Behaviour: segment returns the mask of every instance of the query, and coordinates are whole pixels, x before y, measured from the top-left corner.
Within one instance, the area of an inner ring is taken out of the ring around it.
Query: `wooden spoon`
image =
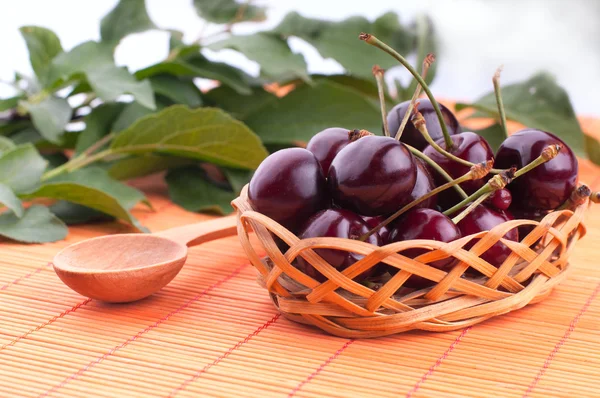
[[[166,285],[176,276],[183,266],[187,257],[187,247],[236,234],[236,218],[231,216],[175,228],[152,234],[121,234],[94,238],[73,244],[60,251],[53,259],[53,267],[60,279],[68,286],[82,295],[105,302],[120,303],[135,301],[151,295]]]

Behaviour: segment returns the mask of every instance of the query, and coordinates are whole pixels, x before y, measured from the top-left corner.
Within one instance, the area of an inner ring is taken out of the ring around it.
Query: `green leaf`
[[[204,95],[206,100],[212,106],[218,107],[226,111],[239,120],[244,120],[249,114],[253,113],[270,102],[277,100],[277,97],[261,88],[254,89],[251,95],[246,95],[240,94],[230,87],[226,86],[219,86]]]
[[[202,100],[200,92],[194,83],[190,80],[167,74],[160,74],[151,77],[150,80],[154,92],[162,95],[172,100],[177,103],[185,104],[191,107],[197,107],[202,105]]]
[[[253,171],[228,168],[221,168],[226,177],[233,191],[238,196],[243,187],[248,184],[253,173]]]
[[[15,148],[16,146],[14,142],[10,139],[2,136],[0,136],[0,156],[5,152],[6,152]]]
[[[105,103],[93,109],[85,118],[86,127],[79,135],[75,149],[75,155],[79,155],[95,143],[111,132],[112,125],[123,110],[125,106],[121,103]]]
[[[13,240],[28,243],[42,243],[53,242],[64,239],[68,233],[68,229],[65,224],[45,207],[38,205],[34,205],[27,209],[20,219],[13,212],[6,212],[0,215],[0,235]]]
[[[365,129],[375,133],[381,131],[381,118],[379,108],[361,93],[351,88],[327,81],[322,81],[313,86],[302,86],[274,102],[268,104],[249,116],[245,121],[248,126],[260,136],[265,143],[272,144],[287,144],[296,141],[306,142],[316,133],[326,128],[338,126],[349,129]]]
[[[108,170],[110,176],[118,180],[125,180],[148,175],[161,171],[195,163],[192,159],[157,155],[151,154],[140,156],[128,157],[124,159],[115,161]]]
[[[332,58],[341,64],[350,74],[372,79],[371,68],[375,63],[386,69],[399,64],[392,57],[380,50],[361,42],[357,36],[362,32],[372,33],[401,53],[406,54],[412,51],[413,35],[401,26],[395,13],[386,13],[374,22],[369,21],[363,17],[354,17],[338,22],[306,18],[295,12],[288,14],[280,24],[273,31],[285,37],[294,36],[304,39],[315,47],[324,58]]]
[[[124,94],[132,94],[138,103],[150,109],[155,109],[154,95],[149,81],[137,81],[126,69],[118,67],[114,64],[111,47],[105,44],[89,41],[77,46],[70,51],[59,55],[52,61],[49,81],[52,87],[57,87],[67,81],[86,78],[94,92],[105,102],[115,101],[118,97]]]
[[[198,77],[220,81],[221,83],[230,87],[240,94],[251,94],[251,89],[248,83],[250,78],[246,73],[234,67],[224,63],[210,61],[198,53],[183,59],[176,59],[172,61],[167,61],[159,63],[138,71],[135,74],[138,79],[142,79],[161,74],[168,74],[178,76]]]
[[[50,206],[49,210],[53,213],[65,223],[68,225],[74,225],[87,223],[95,221],[105,221],[112,220],[115,218],[106,214],[91,208],[66,201],[60,200]]]
[[[588,157],[591,161],[597,165],[600,165],[600,142],[593,137],[588,135],[584,135],[585,149]]]
[[[25,191],[32,189],[38,184],[43,173],[45,171],[47,162],[43,159],[32,144],[25,144],[5,152],[0,157],[0,182],[6,185],[18,194]]]
[[[57,152],[53,153],[45,153],[40,155],[46,160],[47,164],[46,170],[50,170],[60,166],[68,161],[69,159],[64,153],[60,152]]]
[[[0,182],[0,204],[3,205],[14,213],[19,218],[23,216],[24,209],[19,198],[15,194],[11,188],[4,184]]]
[[[139,222],[128,210],[144,199],[144,195],[136,189],[123,184],[109,177],[105,171],[97,167],[91,167],[71,173],[61,175],[46,182],[34,191],[21,195],[21,198],[28,200],[35,198],[47,198],[67,201],[92,208],[130,223],[140,230],[144,229]]]
[[[16,145],[19,145],[31,143],[39,150],[51,150],[70,149],[74,149],[80,132],[72,132],[68,131],[63,134],[57,144],[52,143],[44,139],[36,129],[31,125],[11,135],[10,137]]]
[[[498,124],[496,123],[484,129],[480,130],[463,129],[463,131],[472,131],[477,134],[483,137],[489,144],[495,153],[502,143],[506,137],[505,136],[503,128]]]
[[[584,140],[582,131],[566,91],[556,83],[555,79],[546,73],[539,73],[522,83],[513,84],[502,87],[502,96],[507,118],[521,123],[530,128],[535,128],[554,133],[562,139],[575,152],[580,156],[584,155]],[[495,97],[493,92],[481,98],[472,104],[456,104],[457,111],[471,106],[495,118],[499,118]]]
[[[169,50],[172,51],[176,48],[185,46],[185,44],[183,41],[183,32],[177,30],[171,29],[173,30],[169,30],[170,34],[169,45]]]
[[[120,0],[115,7],[106,15],[101,20],[100,30],[102,41],[110,44],[116,46],[122,38],[130,34],[142,32],[157,28],[155,24],[151,21],[146,9],[145,0]]]
[[[2,112],[11,109],[16,108],[19,102],[23,97],[21,96],[16,96],[12,97],[3,99],[0,99],[0,112]]]
[[[211,162],[219,165],[253,169],[257,167],[268,154],[259,139],[247,126],[220,110],[208,108],[190,109],[181,105],[174,105],[156,114],[145,116],[117,136],[112,142],[111,149],[114,153],[121,153],[140,154],[154,152],[183,156]]]
[[[24,39],[28,48],[31,66],[42,85],[46,83],[48,71],[51,61],[59,54],[63,52],[63,48],[59,39],[54,32],[46,28],[34,26],[25,26],[20,28],[20,32]]]
[[[30,114],[34,125],[41,135],[49,141],[58,144],[66,126],[71,120],[73,110],[66,99],[60,98],[52,95],[47,97],[40,102],[36,103],[22,101],[21,103]]]
[[[265,8],[252,5],[245,3],[239,3],[234,0],[194,0],[194,5],[199,16],[207,21],[222,24],[229,24],[239,22],[253,21],[257,22],[266,20],[266,15]]]
[[[306,68],[306,63],[303,56],[292,52],[286,40],[275,35],[262,32],[244,36],[232,36],[226,39],[210,45],[210,49],[219,50],[227,48],[236,50],[242,53],[248,58],[257,62],[261,68],[261,74],[273,80],[276,80],[283,76],[294,76],[306,81],[310,81]]]
[[[187,210],[195,212],[205,211],[214,212],[222,215],[231,213],[233,210],[230,203],[237,196],[234,192],[223,189],[208,181],[203,170],[198,167],[189,167],[170,171],[165,178],[168,185],[169,195],[172,201]]]

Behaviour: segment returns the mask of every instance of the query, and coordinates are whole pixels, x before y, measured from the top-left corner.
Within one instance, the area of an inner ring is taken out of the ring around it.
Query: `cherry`
[[[489,196],[486,203],[490,205],[494,208],[500,210],[507,210],[512,202],[512,195],[508,189],[504,188],[495,191]]]
[[[480,205],[475,208],[457,224],[463,236],[474,234],[483,231],[488,231],[497,225],[514,219],[513,215],[509,211],[495,210],[489,208],[483,205]],[[503,263],[506,258],[511,254],[511,250],[507,246],[499,241],[483,253],[480,257],[492,265],[497,266]],[[507,232],[504,238],[510,240],[519,241],[517,228],[515,228]],[[472,247],[475,243],[471,243],[465,249]]]
[[[363,137],[348,145],[339,152],[331,164],[328,174],[329,189],[335,203],[341,207],[349,209],[366,216],[373,216],[389,214],[399,209],[414,187],[417,174],[416,167],[413,156],[404,145],[391,137],[377,136],[372,135]]]
[[[415,185],[408,199],[405,204],[407,204],[423,196],[436,188],[435,182],[424,161],[418,158],[414,158],[417,169],[417,175]],[[414,208],[435,208],[438,200],[437,197],[439,195],[435,195],[420,203]]]
[[[524,209],[532,209],[551,210],[560,206],[570,195],[577,185],[578,175],[578,162],[573,152],[562,140],[550,133],[534,129],[524,129],[508,137],[501,145],[496,155],[495,168],[507,168],[514,166],[521,168],[537,158],[548,145],[559,144],[562,148],[556,157],[530,171],[512,182],[508,187],[514,199],[513,203],[517,207]]]
[[[428,99],[421,99],[419,103],[418,109],[425,119],[425,123],[430,136],[435,140],[444,137],[441,129],[437,115],[431,103]],[[409,120],[405,127],[401,137],[401,141],[422,151],[428,144],[421,134]],[[395,136],[408,108],[410,101],[406,101],[396,105],[391,109],[387,117],[388,126],[391,135]],[[458,122],[455,116],[448,108],[441,104],[439,104],[440,109],[446,124],[448,131],[451,136],[459,133],[462,131]]]
[[[293,229],[297,227],[313,214],[327,206],[329,200],[327,193],[326,181],[318,161],[310,151],[300,148],[289,148],[280,150],[270,155],[259,165],[250,182],[248,192],[249,200],[255,210],[269,217],[289,229]]]
[[[539,221],[548,214],[551,210],[531,209],[524,209],[514,206],[511,209],[511,210],[516,219],[525,219]],[[527,236],[535,227],[532,225],[526,225],[518,227],[518,229],[521,240]]]
[[[375,217],[362,216],[363,219],[369,228],[369,230],[374,228],[387,218],[384,216],[373,216]],[[389,241],[389,235],[390,231],[389,225],[381,228],[376,232],[380,236],[382,244],[387,244]]]
[[[475,163],[480,163],[493,159],[493,152],[490,146],[484,138],[472,132],[464,132],[451,136],[453,147],[449,152],[462,159]],[[429,145],[422,151],[441,167],[453,178],[457,178],[467,173],[470,168],[446,157],[431,146]],[[440,193],[438,201],[443,208],[448,208],[460,201],[458,195],[454,189],[449,189]],[[466,181],[460,184],[467,194],[472,194],[486,183],[485,179],[474,180]],[[441,175],[433,170],[430,170],[439,186],[447,182]],[[442,138],[436,141],[439,146],[446,150],[445,142]]]
[[[302,239],[317,237],[337,237],[349,239],[356,239],[370,230],[364,220],[358,215],[348,210],[340,209],[327,209],[319,212],[309,218],[298,235]],[[365,256],[349,252],[332,249],[315,249],[315,252],[319,255],[337,270],[342,271]],[[296,266],[305,273],[315,279],[321,282],[325,281],[326,277],[315,269],[315,268],[300,256],[296,260]],[[374,265],[371,269],[361,274],[354,278],[355,281],[362,281],[373,273],[376,267]],[[378,234],[372,234],[366,241],[379,247],[381,241]]]
[[[348,135],[348,129],[335,127],[326,129],[314,135],[308,142],[306,149],[313,153],[321,165],[324,174],[326,177],[330,165],[336,155],[342,149],[350,142]]]
[[[425,239],[446,242],[451,242],[461,237],[461,233],[458,227],[445,215],[435,210],[425,208],[410,210],[405,216],[400,219],[391,230],[389,238],[391,242],[395,242],[416,239]],[[405,283],[406,287],[423,288],[432,285],[434,282],[419,276],[413,274]],[[432,262],[430,265],[441,270],[448,271],[455,262],[453,256],[448,258]],[[401,254],[410,258],[414,258],[428,251],[427,249],[417,248],[404,250]],[[393,267],[387,267],[391,274],[395,274],[398,270]]]

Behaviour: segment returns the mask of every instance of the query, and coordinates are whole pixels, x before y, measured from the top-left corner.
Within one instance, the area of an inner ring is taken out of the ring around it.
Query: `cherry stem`
[[[503,188],[513,180],[530,171],[536,167],[552,159],[557,156],[561,148],[561,145],[553,145],[547,146],[537,158],[522,168],[518,170],[511,169],[505,170],[501,173],[494,176],[483,186],[470,196],[442,213],[448,216],[452,214],[464,207],[481,196]]]
[[[458,157],[444,149],[435,142],[432,138],[428,132],[424,119],[421,113],[416,108],[412,121],[416,128],[422,135],[429,145],[430,145],[437,151],[449,159],[459,163],[466,166],[471,167],[476,164],[474,163]],[[493,168],[489,171],[494,174],[499,174],[505,170],[499,169],[495,169]]]
[[[438,104],[424,79],[419,74],[407,60],[395,50],[372,35],[367,33],[361,33],[359,36],[360,39],[384,51],[393,57],[403,65],[413,76],[425,92],[433,106],[439,121],[448,150],[453,147],[453,143],[448,132],[441,110]]]
[[[487,192],[479,197],[460,213],[452,219],[453,224],[457,224],[476,208],[478,206],[492,194],[492,192]]]
[[[570,197],[556,210],[563,210],[567,209],[569,210],[573,210],[584,203],[588,197],[592,202],[596,202],[593,196],[597,197],[598,193],[596,192],[592,193],[591,189],[587,185],[583,184],[578,187],[572,191]]]
[[[383,78],[385,70],[377,65],[373,65],[372,72],[376,80],[377,84],[378,91],[381,110],[381,114],[383,123],[384,131],[385,136],[390,136],[390,133],[387,120],[387,114],[385,98],[384,86],[384,82]]]
[[[440,166],[428,156],[422,152],[415,148],[405,143],[404,144],[411,153],[425,162],[443,177],[447,182],[453,181],[453,178]],[[464,190],[458,185],[454,185],[453,187],[458,193],[462,198],[467,198],[468,196]]]
[[[600,192],[596,191],[595,191],[591,193],[589,197],[590,201],[594,203],[600,203]]]
[[[500,76],[503,66],[499,66],[492,79],[494,88],[495,96],[497,104],[500,117],[501,126],[503,130],[505,137],[508,137],[507,123],[506,118],[505,111],[501,94],[500,81]]]
[[[375,227],[366,233],[359,237],[358,241],[366,241],[367,238],[380,229],[386,226],[400,216],[417,205],[437,194],[451,187],[466,181],[480,179],[489,173],[489,169],[491,168],[491,162],[474,165],[468,172],[461,176],[434,189],[426,194],[406,205],[397,211]]]
[[[417,86],[401,123],[397,132],[396,133],[395,138],[399,141],[406,125],[411,115],[416,102],[419,97],[421,93],[422,87],[419,83]],[[421,76],[422,76],[423,80],[426,78],[429,68],[435,60],[434,54],[430,53],[423,60]]]

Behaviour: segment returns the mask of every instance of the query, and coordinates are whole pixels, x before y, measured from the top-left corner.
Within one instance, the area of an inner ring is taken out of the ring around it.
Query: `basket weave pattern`
[[[565,210],[551,212],[540,221],[524,220],[512,220],[499,225],[494,228],[447,243],[425,240],[413,240],[394,243],[381,247],[354,240],[325,237],[302,240],[273,220],[253,210],[248,200],[246,187],[232,204],[237,210],[238,236],[250,261],[259,272],[259,281],[268,291],[275,305],[284,316],[292,320],[316,326],[329,333],[346,338],[359,338],[383,336],[410,330],[445,331],[463,328],[539,301],[548,296],[553,288],[564,279],[569,268],[568,258],[577,240],[586,233],[582,220],[588,205],[587,201],[573,211]],[[384,263],[401,270],[378,289],[374,290],[352,279],[380,263]],[[335,249],[364,255],[362,259],[340,273],[312,249]],[[499,241],[506,245],[512,252],[500,266],[494,267],[479,256]],[[403,294],[396,293],[413,273],[436,283],[432,287]],[[316,281],[292,265],[297,256],[301,256],[328,279],[323,283]],[[523,226],[533,226],[531,232],[518,243],[502,238],[509,230]],[[451,271],[447,272],[431,267],[428,263],[453,256],[457,260]],[[410,248],[424,248],[427,252],[413,259],[402,256],[402,251]],[[286,253],[282,253],[275,242],[273,234],[290,246]],[[479,272],[480,277],[464,277],[465,272],[470,268]],[[253,231],[256,235],[260,248],[255,248],[248,235]],[[257,253],[267,253],[264,258]]]

